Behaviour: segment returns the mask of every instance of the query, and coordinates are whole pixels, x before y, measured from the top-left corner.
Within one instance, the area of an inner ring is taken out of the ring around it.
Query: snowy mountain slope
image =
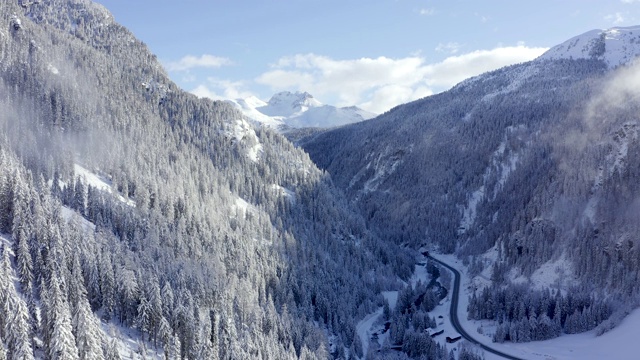
[[[618,66],[627,64],[634,60],[640,53],[640,26],[634,26],[632,27],[616,27],[605,30],[593,30],[570,39],[563,43],[553,47],[538,58],[542,60],[549,59],[596,59],[604,61],[610,69]]]
[[[407,251],[382,241],[365,227],[363,219],[303,151],[270,128],[254,125],[229,103],[198,98],[177,88],[148,48],[101,7],[88,0],[43,0],[19,5],[17,1],[0,1],[0,37],[0,193],[0,240],[0,287],[0,358],[98,359],[157,357],[196,359],[338,358],[357,346],[351,341],[359,316],[380,306],[379,289],[394,290],[413,264]],[[119,329],[114,335],[105,336],[99,326]],[[254,99],[246,100],[247,107],[268,106]],[[299,108],[319,105],[308,99]]]
[[[467,262],[475,274],[484,272],[496,286],[488,289],[486,297],[499,298],[501,286],[534,298],[548,297],[547,288],[557,289],[556,296],[582,297],[593,311],[581,307],[556,318],[556,332],[535,335],[544,338],[594,329],[607,318],[619,319],[620,308],[610,302],[608,293],[635,303],[640,294],[637,257],[640,253],[640,228],[637,218],[640,195],[640,142],[637,135],[640,101],[636,79],[640,66],[631,61],[640,51],[640,26],[590,32],[559,45],[534,61],[507,67],[464,81],[449,91],[399,106],[373,120],[313,134],[300,142],[317,164],[331,174],[333,180],[361,210],[368,222],[383,238],[416,247],[423,245],[444,252],[454,252]],[[514,329],[532,321],[531,316],[511,316],[508,320]],[[497,249],[495,261],[479,263],[478,256],[491,249]],[[502,321],[490,311],[475,314],[479,318]],[[526,333],[510,341],[531,341]],[[571,276],[571,281],[559,281],[564,276]]]
[[[294,128],[306,128],[310,127],[329,128],[371,119],[377,115],[354,106],[338,108],[330,105],[324,105],[307,92],[281,92],[272,96],[268,103],[254,97],[243,99],[229,100],[250,119],[282,131]]]

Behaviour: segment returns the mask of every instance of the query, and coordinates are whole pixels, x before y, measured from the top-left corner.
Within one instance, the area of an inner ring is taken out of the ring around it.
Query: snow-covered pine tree
[[[66,297],[62,292],[59,283],[58,276],[55,272],[51,274],[50,283],[48,289],[48,296],[47,317],[50,334],[50,338],[47,346],[49,358],[53,360],[78,360],[78,350],[76,346],[76,342],[71,323],[71,316]]]

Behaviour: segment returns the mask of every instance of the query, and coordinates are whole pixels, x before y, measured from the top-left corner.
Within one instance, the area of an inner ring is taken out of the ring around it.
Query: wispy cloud
[[[633,3],[640,2],[640,0],[621,0],[622,3],[630,4]]]
[[[394,106],[442,91],[469,77],[512,64],[530,60],[542,54],[547,48],[533,48],[519,45],[508,47],[501,47],[490,50],[479,50],[456,56],[451,56],[440,62],[428,64],[422,56],[414,56],[396,59],[386,57],[339,60],[316,54],[299,54],[282,58],[272,65],[272,69],[264,73],[254,80],[259,84],[266,85],[275,91],[286,90],[310,91],[315,96],[326,98],[336,98],[339,106],[350,105],[358,105],[370,111],[381,113]]]
[[[168,71],[179,72],[188,71],[195,68],[219,68],[223,66],[228,66],[234,63],[228,58],[206,54],[199,56],[187,55],[177,61],[173,61],[165,63],[165,66]]]
[[[204,97],[216,100],[247,98],[255,95],[248,90],[245,81],[234,81],[209,77],[205,82],[198,85],[190,91],[192,93],[199,97]]]
[[[487,23],[491,18],[489,16],[483,15],[477,12],[473,14],[483,23]]]
[[[462,47],[462,45],[456,42],[449,42],[445,44],[442,43],[438,44],[438,45],[435,50],[438,52],[448,53],[451,54],[455,54],[459,52],[459,51]]]
[[[423,8],[419,10],[419,14],[425,16],[431,16],[435,14],[436,12],[434,8]]]
[[[616,25],[623,23],[626,20],[621,12],[615,12],[617,13],[606,15],[604,18],[605,20],[610,22]]]

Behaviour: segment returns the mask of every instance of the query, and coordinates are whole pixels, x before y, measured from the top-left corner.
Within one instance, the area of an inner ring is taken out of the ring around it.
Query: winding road
[[[459,293],[461,285],[461,277],[459,272],[449,265],[429,255],[426,257],[440,264],[450,270],[455,275],[454,284],[451,299],[450,317],[452,325],[459,334],[468,341],[476,345],[489,352],[507,359],[516,360],[522,360],[522,359],[500,351],[484,344],[478,341],[469,334],[461,325],[459,321],[458,314]]]

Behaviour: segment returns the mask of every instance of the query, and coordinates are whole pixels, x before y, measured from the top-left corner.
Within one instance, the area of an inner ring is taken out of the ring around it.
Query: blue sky
[[[219,0],[211,1],[181,0],[98,0],[114,14],[115,20],[127,27],[158,56],[174,81],[185,90],[216,99],[255,96],[267,101],[277,90],[308,91],[322,102],[342,106],[357,105],[374,112],[382,112],[395,105],[445,90],[467,77],[507,65],[532,59],[548,48],[591,29],[640,24],[640,0],[539,0],[535,1],[493,0],[368,0]]]

